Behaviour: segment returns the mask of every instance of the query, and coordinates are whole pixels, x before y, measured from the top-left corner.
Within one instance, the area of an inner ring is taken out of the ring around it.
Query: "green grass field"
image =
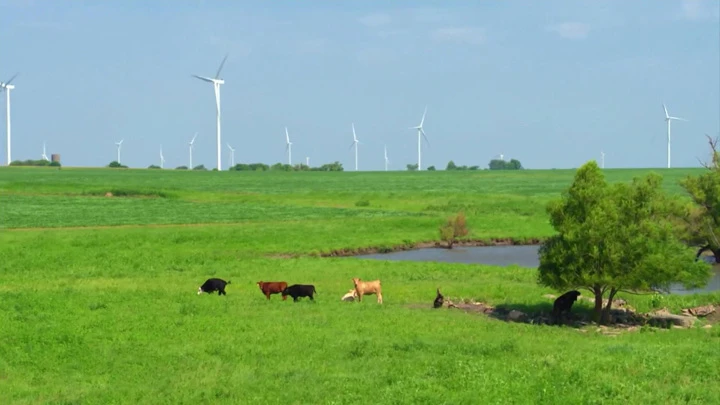
[[[544,207],[570,184],[574,171],[329,173],[315,172],[259,173],[3,167],[0,173],[0,404],[362,404],[551,404],[571,401],[584,404],[720,403],[720,327],[664,330],[649,329],[612,336],[571,328],[508,323],[465,312],[431,308],[437,286],[449,297],[471,297],[494,304],[540,307],[552,304],[542,295],[557,292],[538,286],[534,269],[454,264],[397,262],[316,256],[333,250],[391,246],[438,239],[437,227],[449,215],[465,211],[473,239],[546,237],[552,234]],[[316,284],[317,302],[267,301],[254,283],[261,280]],[[339,301],[352,285],[351,277],[383,280],[384,305],[377,305],[372,296],[360,304]],[[660,304],[676,311],[682,307],[720,301],[720,293],[668,297]],[[197,286],[210,276],[232,280],[225,296],[196,294]],[[682,193],[678,180],[701,169],[659,169],[669,193]],[[645,312],[658,305],[648,296],[625,295],[630,304]],[[606,170],[610,181],[626,181],[649,170]],[[588,303],[577,303],[578,310],[589,310]]]

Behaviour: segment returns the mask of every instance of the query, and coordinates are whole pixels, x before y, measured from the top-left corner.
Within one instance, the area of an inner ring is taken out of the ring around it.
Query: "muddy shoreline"
[[[348,257],[366,254],[378,254],[420,249],[429,248],[447,248],[447,244],[442,241],[432,240],[407,243],[402,243],[395,245],[385,245],[365,247],[336,249],[326,252],[322,252],[287,254],[272,254],[271,257],[284,258],[311,257]],[[539,238],[491,238],[489,239],[468,239],[455,242],[452,248],[461,247],[505,246],[517,245],[515,246],[537,246],[542,244],[545,239]]]

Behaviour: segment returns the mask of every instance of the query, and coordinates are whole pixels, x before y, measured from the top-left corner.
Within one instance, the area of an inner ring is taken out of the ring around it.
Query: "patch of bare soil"
[[[711,328],[714,323],[720,322],[720,304],[683,309],[683,315],[673,314],[664,308],[644,314],[636,312],[625,300],[613,300],[613,307],[610,314],[610,321],[608,325],[599,325],[591,321],[586,314],[573,313],[556,322],[549,311],[525,311],[509,306],[493,306],[483,302],[479,302],[469,299],[459,299],[455,300],[445,297],[442,308],[449,309],[458,309],[471,313],[481,314],[496,319],[508,322],[515,322],[541,325],[563,325],[576,328],[580,332],[585,333],[593,329],[597,332],[609,336],[616,336],[623,332],[631,332],[639,330],[643,326],[666,329],[671,328],[692,328],[700,317],[704,320],[704,328]],[[428,306],[415,304],[410,307],[419,308],[432,308],[432,304]],[[544,298],[555,299],[555,295],[545,295]]]
[[[353,248],[337,249],[326,252],[313,254],[313,256],[326,257],[346,257],[364,254],[387,253],[425,248],[448,248],[444,242],[434,241],[427,241],[411,242],[390,246],[381,246]],[[542,243],[542,239],[534,238],[525,239],[501,238],[494,238],[492,239],[484,239],[464,240],[456,242],[452,247],[491,246],[524,245],[538,245]],[[287,256],[296,257],[299,255],[280,254],[276,254],[272,257],[280,257]]]

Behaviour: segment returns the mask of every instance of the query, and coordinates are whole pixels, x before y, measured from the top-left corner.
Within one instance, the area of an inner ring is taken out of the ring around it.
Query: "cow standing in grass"
[[[283,300],[289,294],[293,299],[293,301],[297,301],[299,297],[308,297],[314,301],[313,295],[317,293],[316,292],[314,285],[307,285],[295,284],[285,288],[282,292]]]
[[[207,293],[211,293],[218,290],[218,295],[226,295],[225,288],[227,284],[230,284],[230,280],[226,281],[218,278],[208,278],[198,289],[197,294],[199,295],[203,293],[203,292]]]
[[[270,294],[282,294],[283,290],[287,289],[287,283],[283,281],[279,282],[268,282],[259,281],[257,284],[262,292],[266,297],[270,301]],[[283,295],[281,299],[286,300],[286,296]]]
[[[554,301],[553,308],[553,316],[556,321],[559,320],[561,315],[566,312],[570,314],[572,306],[581,294],[579,291],[573,290],[567,292],[563,294]]]
[[[377,302],[381,304],[383,303],[382,297],[381,284],[380,280],[367,281],[363,281],[358,278],[352,278],[357,295],[358,301],[361,301],[363,295],[377,295]]]

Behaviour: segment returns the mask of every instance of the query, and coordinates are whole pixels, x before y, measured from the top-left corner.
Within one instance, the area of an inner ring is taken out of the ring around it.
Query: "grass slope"
[[[134,170],[4,168],[0,170],[0,373],[0,404],[220,403],[296,404],[419,403],[475,404],[480,403],[719,403],[720,329],[649,330],[612,337],[565,328],[506,323],[458,311],[430,309],[436,286],[452,297],[466,297],[525,308],[549,308],[550,302],[541,295],[554,292],[536,285],[534,270],[512,267],[363,260],[352,258],[272,257],[282,253],[309,254],[368,246],[387,246],[437,238],[437,227],[444,217],[461,209],[467,212],[473,238],[550,236],[544,206],[571,182],[573,171],[389,173],[229,173]],[[254,283],[261,280],[316,284],[318,302],[266,301]],[[384,304],[339,302],[354,277],[383,279]],[[669,296],[661,304],[645,296],[624,296],[641,311],[663,304],[672,308],[720,301],[718,295]],[[194,294],[199,284],[212,275],[232,280],[225,297]],[[677,181],[695,170],[661,170],[669,192],[680,193]],[[626,181],[643,170],[607,170],[610,181]],[[579,303],[579,310],[589,310],[589,303]],[[118,197],[102,197],[109,190]]]

